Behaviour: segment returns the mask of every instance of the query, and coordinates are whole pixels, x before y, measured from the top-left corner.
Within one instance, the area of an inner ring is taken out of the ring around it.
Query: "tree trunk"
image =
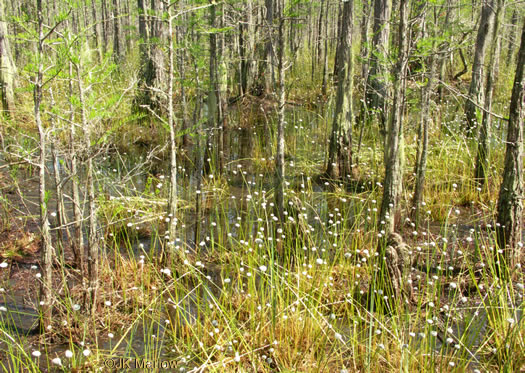
[[[361,58],[361,79],[364,95],[366,95],[367,84],[369,73],[369,47],[368,43],[369,37],[370,7],[370,0],[363,0],[363,11],[361,23],[360,60]],[[361,148],[363,132],[364,132],[365,123],[368,123],[368,111],[366,103],[366,99],[362,99],[360,105],[357,123],[360,126],[358,139],[357,150],[355,157],[355,164],[357,168],[359,165],[359,156]]]
[[[494,19],[494,0],[484,0],[481,15],[480,25],[477,34],[472,71],[472,76],[469,90],[467,100],[465,104],[465,117],[466,125],[465,129],[468,136],[474,136],[481,118],[478,106],[483,105],[484,100],[483,95],[484,91],[483,82],[483,68],[488,40],[488,35]]]
[[[168,25],[169,43],[168,50],[169,54],[168,59],[168,122],[170,138],[170,188],[168,200],[168,209],[169,227],[168,231],[169,235],[169,241],[168,245],[175,245],[176,234],[177,210],[177,158],[176,129],[175,117],[173,104],[174,68],[174,55],[173,24],[172,7],[170,6],[168,10]]]
[[[185,71],[185,48],[179,44],[181,44],[181,37],[182,31],[180,27],[177,30],[178,41],[177,56],[179,72],[180,80],[180,97],[182,113],[182,127],[181,129],[183,133],[182,138],[182,145],[183,149],[187,149],[189,145],[189,137],[187,133],[188,125],[188,113],[186,93],[185,84],[186,80]]]
[[[380,126],[384,132],[386,125],[386,105],[389,94],[386,81],[387,69],[384,61],[387,57],[389,52],[389,40],[390,30],[389,26],[391,10],[391,4],[390,0],[374,0],[374,12],[373,35],[369,74],[365,97],[367,108],[376,111],[379,116]]]
[[[65,211],[62,174],[60,165],[61,165],[57,148],[55,143],[51,141],[51,151],[53,166],[54,181],[56,190],[56,210],[58,227],[57,232],[57,249],[61,262],[64,263],[64,254],[63,233],[65,230],[67,242],[72,242],[68,223],[68,219]],[[51,107],[56,106],[52,89],[49,89],[49,94],[51,101]],[[55,116],[51,114],[50,121],[52,127],[55,127]]]
[[[337,75],[337,89],[336,104],[330,140],[328,161],[326,173],[328,177],[334,178],[338,177],[344,180],[352,174],[352,123],[353,119],[352,106],[352,76],[353,72],[352,65],[351,40],[352,36],[353,0],[345,1],[341,11],[341,27],[338,39],[337,56],[339,60],[337,64],[338,68]]]
[[[8,37],[7,23],[4,21],[5,17],[4,0],[0,0],[0,82],[1,108],[2,112],[8,116],[11,116],[14,109],[14,91],[13,93],[16,73],[16,69],[12,58],[9,40]]]
[[[324,7],[326,0],[321,0],[319,5],[320,7],[318,20],[317,27],[317,33],[315,39],[316,48],[315,49],[315,56],[312,57],[315,64],[319,64],[321,60],[322,54],[322,36],[324,9]]]
[[[496,0],[495,19],[492,33],[492,37],[489,58],[489,67],[487,71],[485,94],[484,110],[482,116],[482,121],[480,129],[475,169],[474,178],[483,187],[486,183],[487,173],[489,169],[488,161],[489,149],[489,141],[491,126],[491,117],[494,85],[498,73],[499,63],[500,39],[499,34],[502,15],[504,11],[505,0]]]
[[[393,72],[393,85],[394,89],[393,103],[390,114],[385,153],[385,178],[383,184],[383,194],[378,225],[384,234],[378,248],[379,255],[377,257],[379,270],[374,272],[374,278],[369,289],[369,300],[371,308],[381,312],[392,313],[395,301],[400,302],[401,290],[401,278],[404,265],[402,242],[398,244],[392,238],[401,237],[394,232],[397,212],[399,213],[399,205],[402,186],[403,128],[403,104],[405,93],[405,83],[408,60],[408,46],[407,37],[408,29],[407,24],[408,0],[399,0],[399,27],[397,47],[398,51],[397,62]]]
[[[204,175],[207,175],[211,173],[212,165],[215,160],[213,156],[213,140],[216,136],[218,108],[217,85],[217,35],[215,31],[209,32],[209,46],[210,50],[209,65],[209,82],[207,106],[208,106],[208,119],[207,117],[208,127],[206,133],[206,143],[204,155]],[[212,29],[216,28],[216,5],[209,6],[210,14],[209,22]]]
[[[265,0],[266,19],[264,21],[263,31],[266,35],[264,45],[258,46],[260,57],[257,75],[257,81],[255,84],[253,92],[256,95],[265,94],[270,92],[273,85],[274,78],[273,76],[274,66],[273,59],[274,61],[273,42],[272,38],[273,32],[273,28],[274,0]]]
[[[107,0],[100,0],[101,2],[101,20],[102,42],[102,51],[104,55],[107,51],[107,48],[109,44],[108,28],[109,24],[108,19],[108,13]]]
[[[245,28],[243,20],[239,24],[239,53],[240,61],[239,94],[240,96],[244,96],[247,92],[248,82],[248,62],[246,56],[246,50],[244,38],[244,30]]]
[[[102,48],[100,38],[100,23],[98,22],[97,15],[97,11],[96,0],[91,0],[92,13],[93,23],[93,36],[96,52],[97,50],[99,60],[103,59],[102,58]]]
[[[70,163],[71,189],[74,221],[75,239],[72,243],[72,247],[75,257],[75,261],[80,269],[83,280],[86,276],[87,270],[86,263],[84,241],[82,226],[83,226],[82,221],[83,219],[79,188],[78,155],[76,145],[76,132],[74,107],[72,102],[70,99],[70,117],[69,148],[71,158]],[[69,61],[69,94],[70,98],[74,97],[73,80],[73,64]]]
[[[506,251],[504,257],[508,265],[512,268],[521,250],[520,244],[522,235],[523,185],[523,130],[525,111],[525,82],[524,78],[525,58],[525,18],[522,18],[523,27],[516,71],[513,87],[509,112],[508,132],[506,144],[505,164],[502,183],[500,189],[497,208],[497,222],[496,229],[498,246]]]
[[[219,37],[218,50],[218,55],[220,58],[217,65],[216,87],[217,91],[218,111],[218,132],[217,145],[218,171],[219,175],[222,175],[225,162],[224,155],[225,150],[224,147],[224,137],[226,132],[227,126],[226,112],[227,108],[228,73],[227,53],[230,49],[226,47],[225,42],[226,34],[222,33]],[[221,11],[221,22],[220,27],[225,28],[226,26],[224,17],[225,13],[223,3]]]
[[[390,115],[385,152],[385,178],[383,184],[383,195],[380,214],[379,226],[384,228],[387,233],[394,232],[395,226],[394,220],[395,216],[399,211],[399,202],[402,188],[403,126],[403,104],[405,96],[405,82],[408,60],[408,44],[406,39],[407,27],[407,0],[400,0],[400,20],[398,38],[398,53],[397,62],[393,74],[394,97]]]
[[[444,85],[442,83],[444,79],[448,54],[444,54],[439,57],[437,70],[438,74],[438,81],[437,92],[438,98],[437,102],[441,104],[443,100]],[[443,26],[443,29],[447,29],[452,21],[453,19],[453,14],[452,10],[453,10],[455,4],[455,0],[448,0],[443,4],[446,8],[445,18]],[[443,46],[447,46],[451,43],[446,42]]]
[[[324,39],[324,46],[323,51],[324,49],[323,58],[323,67],[322,88],[322,95],[326,97],[328,85],[328,56],[329,52],[328,41],[329,40],[328,35],[328,0],[326,3],[326,10],[325,23],[324,32],[325,30]]]
[[[81,121],[83,130],[86,161],[86,177],[88,204],[89,213],[88,220],[88,275],[89,285],[87,294],[86,305],[93,316],[96,313],[97,305],[98,273],[99,253],[99,244],[97,234],[97,227],[96,202],[95,189],[93,175],[93,156],[91,146],[91,135],[90,124],[87,118],[86,109],[85,92],[82,77],[82,67],[77,64],[76,69],[79,98],[79,102]]]
[[[121,25],[119,8],[119,4],[118,0],[113,0],[113,25],[114,29],[113,36],[113,57],[116,65],[119,66],[123,61],[123,56],[121,42]]]
[[[428,79],[427,83],[423,89],[422,96],[422,105],[421,109],[418,139],[418,147],[416,159],[416,182],[412,204],[414,213],[414,218],[417,228],[419,224],[420,208],[422,200],[425,180],[426,168],[428,149],[428,141],[429,123],[430,119],[429,114],[430,104],[430,100],[435,84],[436,62],[436,57],[433,53],[430,57]]]
[[[369,0],[363,0],[363,11],[360,28],[361,36],[360,47],[361,69],[361,78],[364,86],[366,87],[366,83],[368,78],[369,68],[369,60],[368,62],[369,54],[369,49],[368,42],[370,14],[370,4]]]
[[[507,53],[505,63],[507,67],[509,66],[511,61],[512,61],[514,46],[516,35],[516,31],[518,20],[518,14],[516,9],[514,9],[512,15],[511,19],[510,30],[508,40]]]
[[[40,289],[40,300],[43,325],[44,329],[52,324],[53,294],[53,276],[52,272],[53,268],[54,248],[53,249],[48,215],[46,181],[45,175],[46,171],[47,142],[45,130],[41,118],[40,106],[42,102],[43,68],[43,54],[44,38],[43,25],[42,4],[42,0],[37,0],[37,30],[38,36],[37,57],[38,69],[33,91],[34,95],[34,116],[39,135],[39,193],[40,215],[40,226],[42,237],[42,266],[44,272]]]
[[[161,44],[165,41],[164,28],[162,19],[163,7],[163,2],[160,0],[152,0],[149,19],[147,23],[144,15],[148,12],[144,6],[144,0],[138,0],[139,14],[139,31],[141,42],[140,72],[139,74],[138,91],[134,100],[135,111],[149,113],[153,112],[159,115],[166,114],[168,105],[166,92],[167,90],[167,82],[165,62]],[[148,32],[148,23],[149,25],[149,35]]]
[[[283,35],[284,20],[282,14],[279,14],[279,20],[277,46],[278,70],[279,87],[278,96],[278,112],[277,135],[276,166],[275,195],[275,203],[279,220],[279,224],[284,224],[284,190],[285,168],[285,161],[284,157],[285,149],[284,126],[285,118],[285,79],[284,56],[284,33]]]

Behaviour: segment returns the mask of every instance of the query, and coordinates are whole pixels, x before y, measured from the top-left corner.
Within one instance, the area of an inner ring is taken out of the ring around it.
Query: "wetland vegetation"
[[[525,8],[521,0],[433,0],[320,0],[137,0],[0,1],[0,318],[0,370],[8,372],[164,371],[189,372],[519,372],[525,365],[523,222],[523,125],[525,109]]]

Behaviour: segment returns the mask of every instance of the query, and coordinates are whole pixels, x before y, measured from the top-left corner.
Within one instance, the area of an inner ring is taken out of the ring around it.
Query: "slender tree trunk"
[[[352,168],[352,123],[353,119],[352,106],[352,57],[351,48],[353,8],[353,0],[344,2],[341,12],[341,27],[338,38],[337,57],[340,59],[337,64],[338,68],[337,75],[337,91],[336,104],[330,140],[328,161],[326,173],[329,177],[334,178],[338,177],[344,179],[351,176]]]
[[[5,19],[4,0],[0,0],[0,82],[1,108],[2,112],[8,116],[10,116],[15,108],[14,103],[14,89],[16,70],[12,57],[8,35],[7,23],[3,20]]]
[[[113,35],[113,57],[117,66],[119,66],[123,61],[123,56],[121,42],[121,24],[119,8],[119,0],[113,0],[113,28],[114,26]]]
[[[102,52],[104,55],[107,51],[107,48],[109,44],[108,27],[109,23],[108,22],[108,13],[107,0],[100,0],[101,2],[101,22],[102,44]]]
[[[240,89],[239,95],[242,96],[247,93],[248,81],[248,62],[246,58],[246,49],[244,39],[244,32],[245,26],[242,20],[239,24],[239,45],[240,67]]]
[[[481,118],[478,106],[483,105],[484,100],[483,95],[484,91],[483,78],[483,69],[489,32],[494,18],[494,0],[483,0],[483,5],[481,13],[481,18],[476,41],[472,71],[472,77],[467,100],[465,104],[465,109],[466,131],[468,136],[474,136]]]
[[[373,35],[369,74],[365,97],[367,108],[378,112],[380,125],[384,132],[386,125],[386,104],[388,100],[388,89],[386,81],[387,69],[383,61],[387,58],[389,51],[389,41],[390,29],[389,25],[391,12],[391,4],[390,0],[374,0],[374,12]]]
[[[164,26],[162,19],[164,4],[162,0],[152,0],[149,12],[148,22],[146,22],[146,10],[144,6],[144,0],[138,0],[139,16],[139,33],[141,42],[140,49],[140,69],[138,86],[138,90],[134,102],[135,110],[151,114],[152,111],[159,115],[166,114],[168,105],[166,92],[167,90],[167,82],[165,60],[161,44],[166,41]]]
[[[195,247],[197,248],[200,241],[201,219],[201,197],[202,199],[201,189],[203,174],[203,154],[206,152],[201,152],[202,137],[202,127],[200,124],[197,131],[196,150],[195,158],[196,156],[195,169],[195,177],[194,177],[196,186],[195,189],[195,222],[194,237]],[[200,117],[201,113],[201,105],[202,97],[197,97],[197,103],[194,112],[193,118],[196,123]],[[197,87],[199,84],[197,81]]]
[[[263,91],[260,93],[270,93],[273,86],[274,78],[274,61],[273,42],[272,38],[273,32],[274,6],[274,0],[265,0],[266,20],[265,18],[263,30],[264,30],[266,36],[265,43],[262,52],[261,60],[259,63],[257,83],[257,89]]]
[[[209,37],[210,56],[209,59],[209,84],[207,105],[208,107],[208,126],[206,136],[206,145],[204,155],[204,174],[207,175],[211,173],[211,170],[214,160],[212,148],[213,148],[213,139],[216,137],[218,108],[217,85],[217,34],[214,32],[210,32]],[[216,5],[209,6],[210,14],[210,18],[209,20],[211,29],[216,28]]]
[[[132,24],[132,20],[131,9],[130,0],[126,0],[124,1],[125,13],[125,19],[126,21],[124,27],[124,35],[126,43],[126,52],[128,52],[133,48],[131,33],[130,29]]]
[[[143,63],[147,60],[146,56],[147,52],[147,48],[148,34],[146,24],[146,9],[144,3],[145,0],[137,0],[138,14],[138,26],[140,42],[139,41],[140,55],[141,63]]]
[[[275,56],[273,48],[274,42],[272,39],[273,35],[273,28],[275,7],[274,0],[265,0],[267,12],[266,17],[267,24],[269,37],[267,40],[265,51],[265,59],[267,66],[267,70],[264,77],[264,89],[265,93],[273,92],[271,91],[275,86],[275,76],[274,69],[275,65],[274,60],[274,56]]]
[[[525,113],[525,81],[524,77],[525,61],[525,16],[522,20],[523,27],[516,71],[513,87],[509,112],[508,132],[506,144],[505,164],[502,183],[500,189],[497,208],[497,222],[496,229],[498,246],[506,251],[504,257],[508,265],[512,268],[522,249],[519,244],[522,240],[522,215],[524,194],[523,189],[523,129]]]
[[[254,71],[256,71],[257,63],[255,60],[255,40],[257,32],[257,28],[254,21],[254,5],[252,0],[246,0],[247,18],[247,23],[244,28],[245,34],[245,41],[247,53],[246,57],[247,63],[247,73],[246,89],[244,90],[244,94],[250,91],[250,88],[253,83],[254,79]]]
[[[284,55],[284,36],[283,32],[284,24],[284,20],[282,14],[280,14],[279,19],[277,46],[278,72],[279,85],[278,98],[278,112],[277,135],[276,167],[275,192],[275,203],[279,220],[279,224],[284,224],[284,191],[285,169],[285,161],[284,157],[285,149],[284,126],[285,118],[285,78]]]
[[[385,153],[385,178],[383,184],[383,195],[378,225],[384,234],[378,248],[379,255],[377,257],[379,270],[374,272],[374,277],[369,290],[369,301],[372,309],[387,313],[391,312],[396,301],[402,302],[401,297],[402,272],[401,247],[391,238],[400,237],[394,232],[397,220],[396,216],[400,209],[399,205],[402,186],[403,130],[403,104],[405,93],[405,83],[408,60],[408,48],[410,44],[407,40],[408,28],[407,24],[409,0],[399,0],[399,24],[397,46],[398,53],[397,60],[393,73],[393,103],[390,114]]]
[[[52,244],[48,214],[47,201],[46,179],[45,176],[46,172],[47,142],[45,130],[42,122],[41,115],[40,106],[42,102],[43,68],[43,57],[44,38],[43,25],[42,0],[37,0],[37,30],[38,36],[37,57],[38,69],[33,90],[34,98],[34,116],[39,135],[39,193],[40,215],[40,226],[42,237],[42,264],[44,272],[40,289],[40,300],[43,324],[44,330],[48,326],[52,324],[52,312],[54,299],[53,294],[53,276],[52,271],[53,267],[54,251]]]
[[[87,269],[85,254],[84,240],[82,227],[83,227],[82,221],[83,219],[79,188],[79,179],[80,177],[78,169],[78,153],[75,144],[77,140],[76,127],[74,124],[75,115],[74,108],[72,101],[70,100],[70,119],[69,148],[71,157],[70,162],[71,189],[73,209],[74,222],[75,240],[73,240],[72,246],[76,262],[81,271],[82,277],[86,279]],[[70,61],[69,66],[69,96],[73,97],[74,93],[73,84],[73,65]]]
[[[414,213],[414,219],[416,223],[416,227],[418,227],[419,223],[420,210],[423,194],[425,179],[428,150],[428,137],[430,117],[430,111],[429,113],[431,97],[435,84],[436,62],[436,57],[433,53],[430,57],[428,79],[427,83],[422,91],[422,105],[421,109],[418,139],[418,146],[416,160],[416,182],[412,204]]]
[[[325,30],[324,39],[323,37],[324,41],[323,66],[322,91],[322,95],[326,97],[328,85],[328,56],[329,52],[328,41],[328,9],[329,11],[328,5],[328,1],[326,1],[326,10],[325,23],[324,32]]]
[[[437,68],[438,76],[438,81],[437,92],[438,98],[437,102],[441,104],[443,101],[443,89],[444,85],[442,83],[444,80],[446,68],[446,65],[448,54],[444,54],[438,58],[438,64]],[[448,0],[443,4],[446,8],[445,18],[443,26],[443,29],[448,29],[450,24],[453,19],[454,14],[452,10],[454,10],[455,0]],[[450,44],[445,42],[444,46],[448,46]]]
[[[91,0],[91,6],[93,22],[93,39],[95,44],[95,48],[98,54],[99,61],[100,60],[102,59],[102,48],[100,38],[100,23],[98,22],[97,15],[97,9],[96,0]]]
[[[195,247],[197,249],[200,241],[201,219],[201,188],[203,176],[203,155],[205,151],[202,151],[202,139],[205,125],[201,119],[203,109],[204,99],[201,93],[205,91],[202,89],[198,72],[199,68],[194,60],[194,71],[197,96],[195,99],[195,104],[193,112],[192,121],[193,123],[197,123],[197,128],[196,130],[197,134],[195,144],[193,147],[195,159],[194,175],[193,179],[195,182],[195,218],[192,217],[192,223],[195,222],[194,236],[189,239],[194,239]]]
[[[63,255],[64,251],[63,232],[65,231],[67,239],[67,242],[72,242],[69,228],[67,224],[68,220],[65,211],[62,175],[60,164],[61,164],[58,151],[54,142],[51,142],[51,151],[53,166],[53,173],[56,192],[56,214],[58,226],[57,235],[57,250],[61,260],[63,262],[64,257]],[[51,102],[51,106],[54,107],[55,103],[53,92],[50,87],[49,92]],[[55,117],[53,114],[50,118],[51,126],[55,128]]]
[[[93,316],[96,312],[97,306],[98,272],[99,254],[99,243],[97,235],[97,228],[96,201],[93,171],[93,157],[91,143],[91,135],[90,124],[87,118],[86,109],[85,92],[82,77],[82,66],[76,65],[77,82],[78,86],[80,114],[84,137],[84,142],[86,158],[86,175],[87,193],[89,213],[88,222],[88,269],[89,285],[87,295],[87,300],[86,304]]]
[[[399,211],[399,202],[402,188],[403,140],[403,104],[405,96],[405,83],[408,60],[407,27],[407,6],[408,0],[400,0],[400,16],[398,38],[398,54],[396,66],[393,72],[394,78],[393,84],[394,88],[394,93],[393,102],[389,119],[389,123],[385,151],[385,178],[383,184],[383,195],[379,219],[380,227],[384,227],[385,232],[389,233],[395,231],[395,216]]]
[[[217,80],[216,89],[217,87],[218,115],[218,131],[219,131],[217,140],[218,164],[218,171],[220,175],[223,173],[224,163],[225,163],[224,154],[224,137],[226,132],[227,126],[226,112],[227,106],[227,92],[228,78],[227,49],[225,45],[225,39],[226,35],[223,33],[219,35],[218,52],[220,59],[218,63]],[[222,28],[226,27],[224,16],[225,16],[224,4],[222,4],[221,19],[221,23],[220,27]]]
[[[177,208],[177,155],[176,132],[176,127],[173,103],[174,69],[174,56],[173,23],[172,9],[171,5],[168,9],[168,22],[169,44],[168,50],[169,54],[168,59],[168,122],[170,137],[170,188],[168,201],[169,233],[169,245],[174,245],[176,236]]]
[[[182,138],[182,145],[184,149],[187,149],[189,145],[189,137],[187,133],[188,127],[188,113],[186,92],[185,85],[186,80],[185,69],[185,48],[181,46],[182,42],[182,31],[177,27],[178,42],[177,55],[180,79],[180,97],[182,113],[182,129],[181,127],[183,133]]]
[[[326,1],[327,0],[320,0],[320,5],[318,21],[317,28],[316,39],[315,37],[316,43],[315,55],[313,58],[314,63],[319,64],[321,60],[322,54],[322,45],[323,33],[322,35],[323,25],[324,8]]]
[[[505,63],[507,67],[509,66],[513,56],[514,46],[516,35],[516,28],[518,27],[517,22],[518,24],[518,14],[516,9],[514,9],[512,15],[511,19],[510,30],[508,40],[507,53]]]
[[[489,67],[487,70],[487,76],[486,80],[484,110],[482,116],[482,121],[480,129],[474,177],[480,186],[484,186],[486,182],[489,167],[488,163],[489,149],[489,140],[491,128],[491,117],[494,85],[498,73],[499,65],[500,38],[499,36],[500,26],[505,5],[503,0],[496,0],[495,16],[489,58]]]
[[[366,95],[368,77],[369,75],[369,48],[368,44],[369,40],[370,5],[370,0],[363,0],[363,11],[361,23],[361,36],[360,47],[361,69],[361,79],[364,95]],[[359,132],[357,150],[355,157],[355,164],[357,168],[359,165],[359,158],[362,142],[362,138],[365,126],[368,121],[368,111],[366,99],[362,99],[360,105],[360,110],[357,122],[359,126]]]
[[[360,28],[361,34],[360,48],[361,68],[361,78],[364,86],[366,87],[366,83],[368,78],[369,68],[369,48],[368,44],[369,40],[369,32],[370,10],[370,0],[363,0],[363,11]]]

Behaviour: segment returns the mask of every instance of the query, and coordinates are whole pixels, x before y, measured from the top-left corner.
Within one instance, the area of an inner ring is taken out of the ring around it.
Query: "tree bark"
[[[516,8],[515,10],[514,8],[511,19],[510,30],[508,40],[507,53],[505,63],[507,67],[509,66],[511,61],[512,61],[514,46],[516,35],[516,31],[518,20],[518,16]]]
[[[338,177],[344,179],[351,176],[352,170],[352,124],[353,120],[352,103],[352,76],[353,72],[352,65],[351,41],[352,37],[353,0],[344,2],[341,12],[341,27],[338,39],[337,55],[339,59],[337,64],[338,68],[337,75],[337,89],[336,104],[330,140],[328,161],[326,173],[328,177],[334,178]]]
[[[264,45],[260,49],[261,53],[257,76],[257,82],[255,85],[255,90],[253,93],[256,95],[270,93],[274,80],[274,62],[273,40],[272,41],[273,33],[274,7],[274,0],[265,0],[266,19],[264,21],[263,29],[266,35]]]
[[[389,95],[386,81],[387,69],[384,60],[387,59],[389,51],[389,41],[390,29],[389,25],[391,12],[391,4],[390,0],[374,0],[374,11],[373,34],[372,46],[370,62],[370,69],[365,97],[367,108],[378,112],[380,124],[383,132],[386,126],[386,105]]]
[[[83,87],[82,68],[79,64],[75,66],[76,70],[79,98],[79,102],[81,121],[83,130],[86,161],[86,181],[89,213],[88,220],[88,275],[89,285],[87,292],[86,306],[90,311],[93,316],[97,308],[98,273],[99,253],[99,243],[97,235],[97,224],[95,188],[93,174],[93,157],[91,143],[91,135],[90,124],[87,118],[84,85]]]
[[[328,40],[329,42],[328,33],[328,17],[329,5],[327,0],[326,2],[326,11],[324,33],[325,31],[324,37],[324,41],[323,65],[322,88],[322,95],[326,97],[328,85],[328,61],[329,47]]]
[[[70,163],[71,187],[73,210],[74,222],[75,240],[73,240],[72,245],[73,252],[75,256],[75,260],[81,271],[82,277],[85,279],[87,271],[83,232],[82,227],[83,226],[82,221],[83,219],[79,188],[78,155],[76,144],[76,127],[74,124],[75,115],[74,108],[72,101],[70,99],[70,116],[69,149],[71,158]],[[73,81],[73,64],[69,62],[69,94],[70,98],[74,96]]]
[[[176,124],[173,104],[174,68],[174,59],[173,20],[172,9],[171,5],[168,9],[168,32],[169,36],[168,59],[168,122],[170,138],[170,188],[168,200],[168,209],[169,227],[168,231],[169,235],[169,241],[168,245],[174,247],[176,238],[177,206],[177,155],[176,132]]]
[[[361,78],[364,86],[366,87],[366,83],[368,78],[369,70],[369,60],[368,62],[369,54],[369,49],[368,42],[369,36],[370,8],[370,4],[369,0],[363,0],[363,11],[360,28],[361,34],[360,48],[361,68]]]
[[[119,9],[119,0],[113,0],[113,28],[114,26],[113,35],[113,57],[116,65],[119,66],[123,61],[123,56],[121,42],[121,25]]]
[[[224,33],[219,35],[218,45],[217,43],[219,57],[217,63],[216,82],[218,110],[217,123],[218,130],[217,147],[217,151],[218,165],[217,170],[220,176],[222,175],[225,163],[224,154],[224,139],[227,127],[227,119],[226,115],[227,105],[228,77],[228,67],[227,54],[230,49],[226,47],[226,34]],[[224,3],[222,4],[220,23],[220,28],[226,28]]]
[[[474,177],[480,186],[486,185],[486,180],[489,167],[488,161],[489,151],[489,140],[491,127],[492,111],[492,106],[494,85],[498,72],[499,64],[500,39],[499,35],[501,20],[505,4],[505,0],[496,0],[495,19],[492,33],[492,37],[489,58],[489,67],[487,71],[485,94],[484,110],[482,116],[482,121],[479,133],[478,145]]]
[[[522,18],[523,26],[517,65],[513,87],[509,112],[508,131],[506,145],[505,163],[502,183],[500,189],[497,208],[497,220],[496,229],[498,246],[505,250],[504,257],[508,265],[512,267],[521,250],[519,245],[522,236],[523,184],[523,130],[525,110],[525,82],[524,78],[525,58],[525,17]]]
[[[2,112],[9,117],[12,116],[12,113],[15,108],[14,103],[14,89],[16,70],[12,57],[8,35],[7,23],[4,21],[5,17],[4,0],[0,0],[0,91],[2,108]]]
[[[97,11],[96,0],[91,0],[91,6],[93,22],[93,38],[95,46],[95,48],[97,52],[99,60],[103,59],[102,58],[103,53],[102,52],[102,48],[100,38],[100,23],[98,22],[97,15]]]
[[[277,46],[278,72],[279,85],[278,98],[278,112],[277,135],[276,166],[275,203],[280,226],[285,223],[284,216],[284,191],[285,169],[285,161],[284,157],[285,149],[284,126],[285,118],[285,79],[284,56],[284,36],[283,32],[284,22],[283,15],[279,14],[279,20]]]
[[[397,47],[398,51],[397,62],[393,72],[394,78],[393,84],[394,88],[394,93],[393,102],[389,119],[389,123],[385,151],[385,178],[383,184],[383,195],[379,219],[379,226],[384,227],[385,233],[394,232],[395,226],[394,221],[395,215],[399,210],[399,202],[402,188],[403,126],[403,104],[405,96],[405,82],[408,60],[408,44],[406,39],[407,27],[407,4],[408,0],[400,0],[400,20]]]
[[[483,67],[485,59],[486,49],[488,42],[488,35],[494,19],[494,0],[484,0],[481,15],[480,25],[477,34],[472,71],[472,76],[467,99],[465,106],[465,128],[467,136],[474,136],[481,118],[478,106],[483,105],[484,100],[483,73]]]
[[[43,25],[42,0],[37,0],[37,31],[38,35],[37,50],[37,63],[38,69],[33,90],[34,98],[34,116],[39,136],[39,192],[40,214],[40,226],[42,237],[42,262],[43,272],[42,282],[40,288],[40,300],[43,325],[44,329],[52,324],[52,312],[54,299],[53,294],[53,266],[54,250],[51,237],[49,220],[48,216],[46,180],[45,176],[46,172],[47,142],[45,130],[42,122],[40,106],[42,102],[43,68],[43,56],[44,38]]]
[[[380,312],[391,313],[401,294],[401,276],[404,265],[402,248],[394,242],[393,238],[400,236],[395,233],[395,215],[400,211],[399,203],[402,187],[403,127],[403,104],[405,93],[405,82],[408,60],[407,21],[408,4],[409,0],[399,0],[399,28],[397,46],[398,52],[397,61],[393,73],[393,103],[390,114],[385,153],[385,178],[383,184],[383,194],[378,225],[382,231],[383,237],[380,241],[378,249],[379,254],[377,258],[379,270],[374,272],[374,278],[370,285],[369,296],[370,307]]]
[[[177,56],[180,80],[180,97],[182,113],[182,124],[181,129],[183,133],[182,138],[182,148],[187,149],[189,145],[189,137],[187,133],[188,125],[188,112],[186,92],[185,86],[186,80],[185,55],[185,49],[182,45],[181,38],[182,31],[180,26],[177,30],[178,41]]]
[[[102,51],[104,55],[107,51],[107,48],[109,44],[108,29],[108,13],[107,0],[100,0],[101,2],[101,20],[102,42]]]
[[[436,57],[433,53],[430,57],[429,66],[428,80],[422,92],[422,105],[421,109],[418,139],[418,147],[416,159],[416,183],[414,191],[413,204],[414,218],[417,228],[419,225],[420,207],[422,201],[425,179],[428,150],[428,137],[430,117],[429,118],[430,100],[435,84],[436,62]]]
[[[56,143],[52,141],[51,144],[51,152],[54,172],[53,173],[56,192],[56,214],[58,226],[57,233],[57,248],[58,254],[62,264],[64,261],[64,250],[63,233],[65,230],[67,242],[72,242],[68,223],[68,219],[65,210],[62,174],[60,164],[59,153],[57,149]],[[53,108],[55,103],[53,92],[51,88],[49,90],[49,94],[51,101],[50,103]],[[53,114],[50,118],[51,126],[55,128],[55,117]]]
[[[209,77],[208,98],[207,102],[208,110],[208,116],[207,120],[208,126],[206,133],[206,143],[204,155],[204,174],[207,175],[211,173],[212,165],[215,160],[213,156],[213,140],[216,136],[218,109],[217,84],[217,35],[214,30],[209,33],[209,46],[210,50],[209,65]],[[216,28],[216,5],[212,4],[209,8],[209,24],[212,29]]]
[[[167,91],[167,81],[164,54],[160,45],[165,41],[165,35],[163,22],[161,18],[163,11],[163,2],[160,0],[152,0],[151,3],[150,15],[147,22],[145,15],[148,12],[144,5],[144,0],[138,0],[139,16],[139,32],[141,41],[140,50],[140,69],[138,87],[138,91],[135,97],[134,102],[135,110],[139,112],[151,113],[152,110],[159,115],[166,114],[168,105],[167,96],[165,92]]]

